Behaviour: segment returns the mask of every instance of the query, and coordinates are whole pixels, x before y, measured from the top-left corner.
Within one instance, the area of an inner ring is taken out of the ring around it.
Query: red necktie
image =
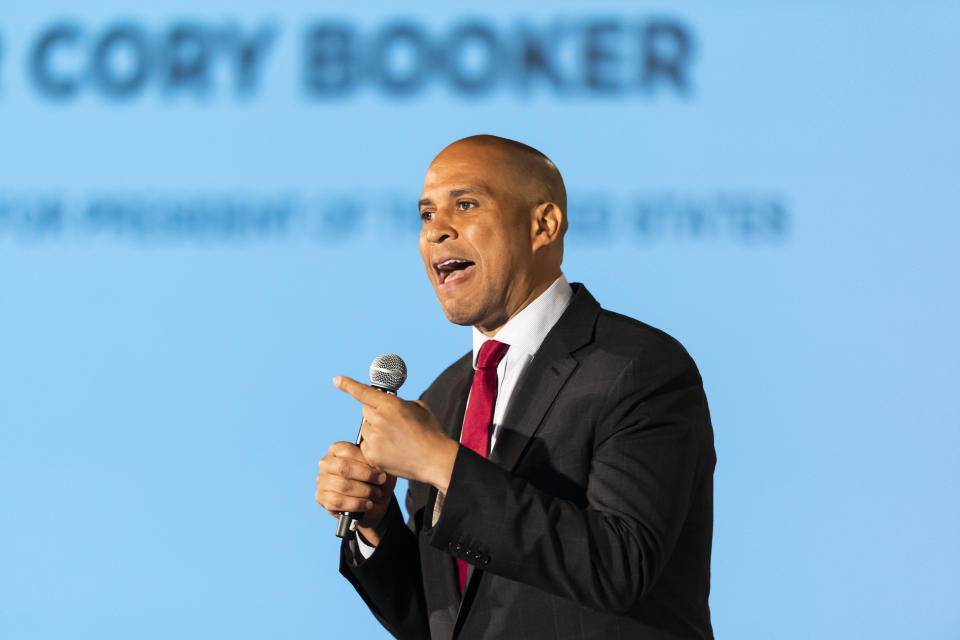
[[[497,392],[497,367],[510,345],[493,340],[487,340],[482,345],[479,351],[476,371],[473,378],[468,405],[466,409],[460,440],[461,444],[486,458],[489,452],[490,431]],[[465,585],[468,565],[464,560],[457,559],[460,588],[462,593]]]

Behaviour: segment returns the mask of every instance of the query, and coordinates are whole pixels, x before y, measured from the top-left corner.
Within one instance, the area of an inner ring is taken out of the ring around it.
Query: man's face
[[[517,193],[519,181],[512,176],[512,164],[498,148],[461,142],[447,148],[431,164],[426,177],[420,203],[422,227],[419,239],[419,248],[436,295],[448,319],[453,323],[493,330],[501,326],[524,300],[531,286],[533,260],[530,211],[525,194]]]

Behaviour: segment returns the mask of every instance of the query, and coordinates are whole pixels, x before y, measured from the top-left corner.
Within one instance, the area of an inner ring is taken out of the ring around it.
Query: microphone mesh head
[[[401,387],[405,380],[407,375],[407,370],[404,361],[398,356],[394,354],[385,354],[375,358],[370,367],[369,373],[371,385],[386,389],[395,392]]]

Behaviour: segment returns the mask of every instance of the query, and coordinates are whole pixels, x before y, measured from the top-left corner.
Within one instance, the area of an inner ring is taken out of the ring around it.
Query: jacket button
[[[464,547],[458,542],[454,544],[453,549],[455,552],[460,553]]]
[[[480,560],[480,565],[484,567],[488,565],[490,560],[489,556],[484,555]]]

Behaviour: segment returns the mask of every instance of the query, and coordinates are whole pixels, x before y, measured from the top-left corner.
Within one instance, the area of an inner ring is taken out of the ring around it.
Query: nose
[[[425,221],[423,231],[425,239],[430,243],[441,243],[446,240],[456,238],[457,233],[448,214],[438,210],[433,216],[431,220]]]

